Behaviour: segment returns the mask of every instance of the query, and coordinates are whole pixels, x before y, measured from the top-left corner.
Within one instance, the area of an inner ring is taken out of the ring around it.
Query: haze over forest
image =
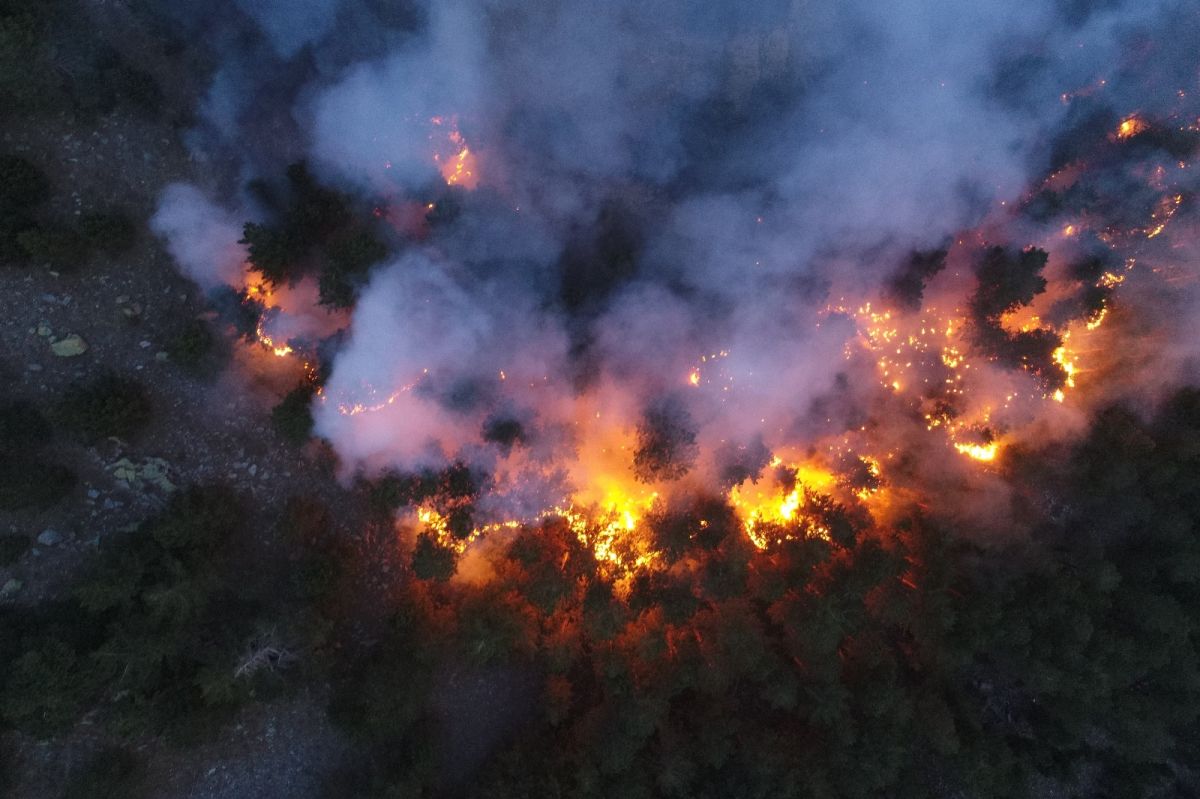
[[[1182,0],[984,2],[780,0],[687,7],[663,2],[340,0],[0,0],[0,794],[24,797],[614,797],[1181,798],[1200,794],[1200,212],[1200,9]]]

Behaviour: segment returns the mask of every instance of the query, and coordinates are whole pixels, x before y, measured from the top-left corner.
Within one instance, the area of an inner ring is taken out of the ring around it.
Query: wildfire
[[[986,444],[971,444],[956,442],[954,446],[956,450],[975,460],[987,462],[994,460],[998,453],[999,446],[997,442],[993,442]]]
[[[1183,204],[1184,196],[1168,186],[1167,173],[1161,166],[1151,176],[1158,199],[1149,221],[1117,230],[1086,214],[1051,223],[1045,234],[1052,261],[1034,301],[1026,300],[990,315],[979,312],[973,299],[974,277],[957,258],[916,299],[852,293],[824,311],[848,317],[856,329],[842,353],[871,372],[886,397],[886,412],[924,421],[933,441],[983,465],[997,460],[1008,442],[1021,440],[1021,415],[1035,402],[1064,403],[1079,374],[1079,354],[1094,352],[1089,335],[1108,320],[1112,293],[1127,280],[1120,268],[1081,280],[1067,260],[1080,234],[1096,235],[1116,249],[1132,237],[1153,239],[1161,234]],[[632,420],[612,421],[622,403],[580,397],[574,423],[580,440],[563,472],[572,488],[521,516],[472,525],[455,509],[424,504],[416,509],[416,520],[444,546],[460,554],[486,534],[558,521],[592,552],[601,570],[617,579],[663,564],[645,520],[672,488],[669,482],[648,486],[636,481],[629,468],[636,444]],[[830,538],[832,498],[886,508],[890,491],[881,489],[881,462],[856,450],[882,452],[866,439],[864,425],[823,451],[831,436],[802,449],[797,442],[783,442],[785,458],[775,458],[763,475],[732,487],[726,496],[750,542],[760,550],[793,538]],[[430,118],[431,154],[447,186],[477,187],[479,159],[460,132],[455,116]],[[316,397],[347,417],[376,412],[395,405],[427,379],[428,368],[401,386],[364,386],[335,398],[318,389]],[[682,366],[673,378],[706,398],[731,390],[736,372],[721,349]],[[254,331],[259,343],[278,358],[293,354],[292,345],[271,336],[270,314],[262,314]],[[1134,113],[1122,120],[1108,141],[1129,139],[1151,129],[1145,119]],[[259,280],[245,287],[246,296],[270,310],[280,305],[272,287]],[[1047,179],[1057,192],[1071,187],[1089,167],[1081,161]],[[1004,354],[1005,341],[1021,341],[1019,334],[1041,347],[1022,361]],[[1068,322],[1054,308],[1076,308],[1080,290],[1104,289],[1088,295],[1090,315],[1077,310]],[[987,238],[983,228],[962,233],[957,246],[980,247]],[[498,369],[495,373],[506,389],[525,380]],[[1047,370],[1046,353],[1058,341],[1050,360],[1059,368]],[[998,335],[1001,344],[989,343],[984,334]],[[854,459],[853,471],[841,468]]]
[[[429,370],[425,368],[417,378],[386,395],[381,401],[370,401],[378,395],[378,391],[373,387],[368,386],[365,390],[367,401],[362,400],[351,402],[347,401],[338,403],[336,407],[339,413],[346,416],[354,416],[365,413],[374,413],[394,404],[398,401],[400,397],[416,388],[428,374]],[[322,391],[319,395],[322,402],[327,402],[328,396]]]
[[[275,307],[272,290],[262,279],[258,278],[246,286],[245,292],[247,297],[261,304],[265,309],[256,322],[255,335],[259,343],[277,357],[284,357],[293,353],[293,349],[287,342],[279,343],[265,330],[268,318],[267,311]]]
[[[446,131],[444,141],[436,142],[436,147],[433,157],[447,185],[452,186],[461,186],[467,189],[475,189],[478,183],[478,158],[466,142],[458,127],[456,117],[434,116],[430,121],[435,128]],[[429,137],[434,140],[434,133]]]
[[[1152,215],[1154,224],[1146,232],[1146,237],[1151,240],[1161,234],[1178,210],[1183,201],[1183,195],[1177,194],[1172,196],[1164,197],[1157,205]]]
[[[796,537],[798,531],[828,540],[829,530],[824,524],[808,513],[817,494],[827,494],[835,487],[837,479],[830,471],[813,464],[785,464],[777,457],[772,461],[768,476],[756,482],[746,481],[730,490],[729,501],[742,518],[744,530],[755,547],[764,549],[781,541]]]
[[[641,503],[625,497],[614,498],[606,507],[596,506],[581,508],[572,505],[553,509],[549,514],[563,518],[581,543],[592,550],[596,560],[615,574],[626,575],[650,565],[659,555],[639,533],[639,524],[642,516],[658,497],[653,493],[647,502]]]
[[[1133,114],[1123,119],[1119,124],[1114,136],[1119,140],[1127,140],[1147,130],[1150,126],[1138,114]]]

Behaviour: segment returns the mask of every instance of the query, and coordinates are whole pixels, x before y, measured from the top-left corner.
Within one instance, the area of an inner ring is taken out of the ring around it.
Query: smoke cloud
[[[896,479],[951,484],[963,478],[966,460],[928,432],[941,423],[932,395],[902,403],[906,382],[932,379],[932,368],[900,364],[882,384],[875,363],[850,356],[860,345],[864,302],[883,303],[912,252],[955,247],[944,269],[924,272],[924,308],[965,308],[976,278],[973,254],[987,244],[1046,247],[1052,284],[1087,250],[1082,238],[1064,240],[1057,215],[1038,220],[1015,212],[1090,125],[1109,131],[1130,109],[1166,121],[1198,90],[1195,67],[1181,71],[1183,34],[1162,35],[1162,52],[1146,52],[1150,32],[1197,29],[1197,13],[1172,2],[1079,3],[785,2],[706,4],[473,1],[390,8],[371,2],[250,3],[236,0],[245,16],[230,22],[194,146],[205,154],[236,153],[236,178],[277,175],[283,158],[304,157],[324,182],[393,209],[431,197],[457,212],[421,231],[395,224],[391,254],[362,287],[315,411],[317,433],[333,442],[348,472],[433,468],[461,459],[491,475],[495,514],[536,512],[572,494],[599,501],[606,478],[631,481],[633,452],[650,408],[676,407],[695,439],[698,456],[678,485],[724,486],[740,458],[756,474],[767,455],[858,446],[850,436],[873,435],[872,453],[937,452],[896,467]],[[216,180],[207,190],[173,185],[164,193],[153,225],[184,272],[204,287],[243,284],[240,195],[222,205]],[[971,377],[985,401],[955,396],[957,418],[979,422],[954,440],[986,446],[992,434],[1077,429],[1090,404],[1046,402],[1054,389],[1030,372],[980,363]],[[981,515],[1005,503],[990,477],[969,479]],[[1195,355],[1175,352],[1161,359],[1174,381],[1195,375]],[[521,434],[514,442],[485,434],[499,419]],[[1143,86],[1177,84],[1185,95],[1144,95]],[[285,132],[277,148],[259,144],[268,130]],[[1194,320],[1195,300],[1178,300],[1183,318]]]

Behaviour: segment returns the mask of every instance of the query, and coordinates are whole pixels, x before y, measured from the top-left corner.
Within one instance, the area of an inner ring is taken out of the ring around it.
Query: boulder
[[[63,357],[72,357],[81,355],[88,350],[87,342],[77,334],[71,334],[51,344],[51,349],[56,356]]]
[[[62,542],[63,538],[62,534],[52,528],[47,528],[40,533],[37,537],[37,543],[43,546],[49,547],[54,546]]]

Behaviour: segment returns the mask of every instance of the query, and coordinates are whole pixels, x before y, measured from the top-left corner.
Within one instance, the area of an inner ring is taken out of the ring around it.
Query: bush
[[[85,766],[70,779],[62,795],[63,799],[135,799],[146,794],[141,786],[144,767],[139,757],[122,746],[110,746],[102,749],[93,756]]]
[[[12,457],[0,461],[0,510],[12,511],[30,508],[45,509],[55,504],[69,494],[76,482],[75,474],[68,468],[33,458]]]
[[[191,488],[177,493],[163,513],[146,521],[130,534],[104,540],[99,563],[73,591],[83,610],[100,624],[105,636],[90,657],[92,677],[110,693],[119,725],[128,730],[163,732],[186,738],[207,734],[247,695],[251,684],[235,677],[236,655],[254,618],[252,606],[240,598],[228,571],[227,546],[242,527],[244,514],[235,494],[220,486]]]
[[[38,735],[47,736],[66,728],[78,717],[89,691],[86,686],[87,682],[79,677],[80,664],[78,657],[69,645],[49,637],[22,654],[7,667],[3,694],[0,698],[0,716],[10,723]]]
[[[80,221],[80,229],[85,240],[91,248],[111,255],[118,255],[130,249],[136,240],[136,225],[126,216],[119,213],[92,213],[82,217]]]
[[[141,383],[130,378],[110,374],[101,377],[87,384],[76,385],[68,389],[62,401],[60,412],[64,424],[74,430],[87,441],[110,436],[128,438],[140,431],[150,419],[152,410],[148,396]]]
[[[167,351],[172,361],[182,368],[192,372],[199,372],[204,370],[214,349],[216,341],[207,324],[199,319],[192,321],[167,344]]]
[[[50,195],[50,184],[45,175],[29,161],[16,156],[0,156],[0,216],[7,216],[13,214],[25,214],[44,203]]]
[[[305,383],[290,391],[272,411],[272,423],[279,435],[287,442],[297,446],[304,443],[312,433],[313,419],[310,408],[313,389],[309,384]]]
[[[693,422],[686,408],[679,403],[671,400],[665,400],[657,403],[646,410],[637,428],[637,447],[634,453],[633,470],[636,478],[642,482],[649,483],[659,480],[674,480],[686,474],[694,463],[697,453],[696,436]]]
[[[35,9],[8,8],[0,6],[0,103],[7,107],[33,108],[46,106],[58,99],[58,91],[49,57],[50,48],[46,41],[46,26],[32,13]]]
[[[124,101],[130,106],[144,112],[151,114],[157,113],[162,107],[164,98],[160,86],[151,74],[143,70],[124,64],[104,70],[102,79],[117,102]]]
[[[418,535],[411,563],[414,573],[419,579],[426,580],[446,581],[452,577],[456,569],[456,556],[454,551],[440,544],[431,533],[422,533]]]
[[[14,534],[0,537],[0,567],[7,567],[16,562],[31,546],[31,540],[27,535]]]
[[[50,424],[35,406],[25,401],[15,401],[0,406],[0,451],[11,453],[19,451],[31,451],[48,442],[52,435]]]
[[[57,225],[32,227],[17,234],[16,241],[24,255],[31,260],[65,270],[74,269],[87,260],[91,252],[88,240],[81,233],[70,227]]]
[[[357,294],[356,287],[373,264],[386,258],[387,248],[367,230],[361,230],[335,239],[325,248],[325,264],[319,279],[320,303],[337,308],[351,307]]]

